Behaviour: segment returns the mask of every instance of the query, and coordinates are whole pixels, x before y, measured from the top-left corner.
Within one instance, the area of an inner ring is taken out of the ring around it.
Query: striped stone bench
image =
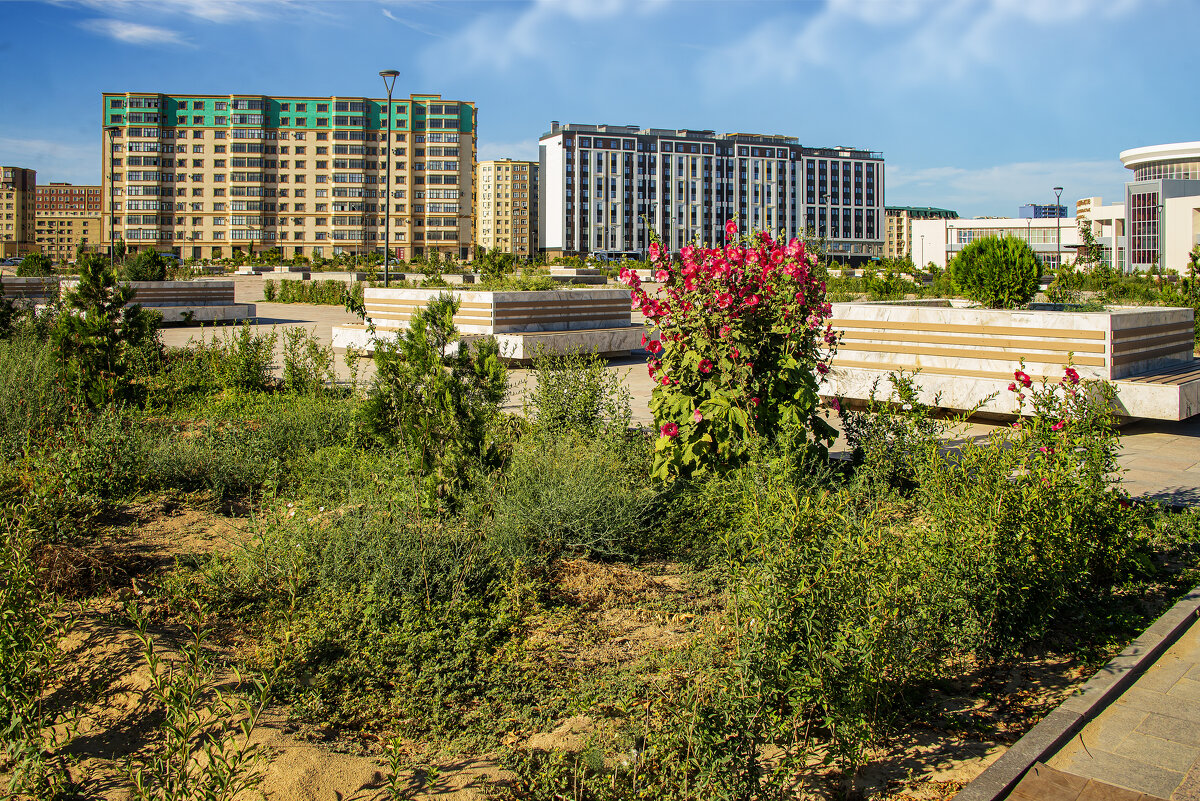
[[[626,355],[639,346],[644,327],[632,323],[628,290],[622,289],[583,289],[539,292],[503,292],[433,289],[374,289],[365,289],[364,298],[367,318],[375,324],[375,337],[394,336],[407,327],[413,314],[442,292],[454,295],[461,303],[453,322],[466,339],[491,335],[500,343],[502,355],[511,360],[524,361],[531,359],[539,347],[559,352],[571,349],[580,349],[607,355]],[[353,346],[370,350],[373,343],[365,325],[334,326],[333,343],[335,347]]]
[[[1122,379],[1177,367],[1193,361],[1193,310],[1185,308],[1123,307],[1096,312],[1075,312],[1050,309],[996,310],[957,307],[946,301],[930,303],[850,303],[833,305],[833,327],[839,332],[839,345],[822,393],[855,400],[867,400],[877,381],[879,398],[891,392],[886,376],[891,372],[920,370],[925,400],[952,409],[970,409],[988,395],[999,393],[980,410],[1006,414],[1015,412],[1015,399],[1006,389],[1023,358],[1026,372],[1034,379],[1060,380],[1064,367],[1071,363],[1083,378],[1118,381],[1118,410],[1127,416],[1177,420],[1187,410],[1175,402],[1152,400],[1150,391],[1127,391]]]

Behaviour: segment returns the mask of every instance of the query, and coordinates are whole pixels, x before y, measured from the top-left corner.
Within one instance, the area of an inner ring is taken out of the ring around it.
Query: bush
[[[168,260],[163,254],[153,249],[139,250],[132,258],[127,259],[122,269],[122,278],[127,281],[162,281],[166,279]]]
[[[212,361],[212,370],[218,384],[226,388],[237,388],[246,391],[261,391],[274,383],[271,372],[274,362],[274,351],[278,336],[276,332],[258,334],[248,321],[241,324],[232,335],[227,333],[221,341],[214,338],[213,346],[207,350]]]
[[[284,330],[283,364],[283,382],[285,387],[293,392],[308,393],[320,389],[327,383],[332,384],[336,379],[333,368],[334,356],[332,345],[322,346],[314,334],[301,325]]]
[[[967,297],[989,308],[1013,309],[1027,303],[1037,292],[1041,271],[1041,263],[1036,254],[1026,242],[1014,236],[998,237],[993,236],[976,240],[967,245],[950,263],[949,268],[954,286]]]
[[[620,439],[565,434],[527,437],[516,446],[506,477],[506,484],[495,506],[495,543],[508,561],[544,568],[561,555],[625,558],[644,552],[643,534],[648,528],[647,514],[655,495],[646,485],[646,464],[639,464]]]
[[[275,302],[276,300],[279,286],[278,282],[271,280],[265,280],[263,283],[264,302]]]
[[[823,449],[833,440],[833,429],[819,416],[818,375],[828,371],[827,362],[835,336],[827,321],[831,310],[824,297],[824,285],[813,272],[815,264],[798,238],[785,245],[760,232],[739,242],[735,222],[728,221],[725,232],[732,243],[725,248],[682,248],[678,264],[655,242],[649,252],[661,290],[652,297],[642,288],[637,274],[623,269],[620,278],[631,286],[633,299],[660,338],[645,344],[653,355],[647,367],[655,383],[650,406],[660,435],[656,443],[654,475],[664,480],[700,472],[726,470],[748,460],[759,442],[789,442],[797,448]]]
[[[36,444],[45,435],[59,427],[68,418],[70,401],[63,389],[60,368],[54,348],[48,342],[25,335],[8,340],[0,340],[0,457],[11,459],[18,457],[26,448]]]
[[[630,393],[616,372],[608,370],[603,357],[577,349],[561,354],[540,350],[536,353],[533,364],[535,386],[531,398],[526,399],[526,416],[539,431],[548,432],[569,430],[582,433],[615,432],[623,433],[628,429],[631,418]]]
[[[55,274],[51,260],[43,254],[39,253],[33,253],[24,257],[18,266],[16,272],[16,277],[28,277],[51,276]]]

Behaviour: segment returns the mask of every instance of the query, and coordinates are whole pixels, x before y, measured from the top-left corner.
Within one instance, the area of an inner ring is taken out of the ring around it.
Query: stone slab
[[[150,306],[144,307],[162,313],[163,323],[195,323],[230,322],[256,318],[256,304],[236,303],[233,304],[189,306],[183,305],[175,305],[162,307]]]

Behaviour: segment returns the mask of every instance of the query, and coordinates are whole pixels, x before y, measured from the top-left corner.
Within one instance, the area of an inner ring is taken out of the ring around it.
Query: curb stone
[[[1036,725],[954,797],[954,801],[997,801],[1004,799],[1032,766],[1058,750],[1127,689],[1200,617],[1200,586],[1183,597],[1113,659],[1094,674],[1082,687]]]

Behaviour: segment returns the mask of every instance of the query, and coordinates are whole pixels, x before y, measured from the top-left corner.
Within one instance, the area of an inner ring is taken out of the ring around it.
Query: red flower
[[[717,303],[722,308],[727,308],[733,304],[734,300],[733,295],[727,292],[717,294]]]
[[[760,300],[758,295],[753,294],[745,299],[745,305],[751,308],[755,307],[759,304]]]
[[[702,414],[699,409],[694,410],[692,417],[695,423],[699,423],[704,419]]]
[[[678,425],[674,423],[665,423],[660,428],[660,435],[667,437],[675,437],[678,433]]]
[[[825,363],[821,362],[817,362],[816,367],[818,374],[823,375],[827,374],[829,371],[829,367]]]
[[[660,283],[664,283],[668,281],[670,277],[669,271],[660,269],[655,272],[654,275],[655,280]]]
[[[698,368],[701,372],[706,374],[711,372],[713,368],[713,364],[710,359],[704,358],[699,363]]]
[[[723,338],[727,337],[731,331],[731,327],[729,325],[725,325],[720,328],[719,332],[719,336]]]
[[[1066,424],[1066,420],[1064,419],[1059,421],[1051,426],[1052,431],[1058,431],[1062,429]]]
[[[656,354],[662,352],[662,346],[660,342],[656,340],[651,340],[646,346],[646,350],[652,353]]]
[[[734,238],[738,231],[737,224],[733,219],[727,221],[725,228],[726,237],[730,239]]]
[[[660,247],[658,243],[651,243],[648,250],[649,261],[654,261],[658,260],[660,253]]]
[[[1064,369],[1064,380],[1071,384],[1078,384],[1080,381],[1080,377],[1077,371],[1070,367]]]
[[[1020,370],[1014,371],[1014,376],[1019,383],[1024,387],[1029,388],[1032,383],[1032,379],[1024,372]]]
[[[1017,386],[1015,382],[1010,382],[1007,389],[1011,392],[1016,392],[1017,390]]]
[[[760,398],[756,397],[751,397],[750,399],[751,403],[755,406],[759,405],[760,401]]]

